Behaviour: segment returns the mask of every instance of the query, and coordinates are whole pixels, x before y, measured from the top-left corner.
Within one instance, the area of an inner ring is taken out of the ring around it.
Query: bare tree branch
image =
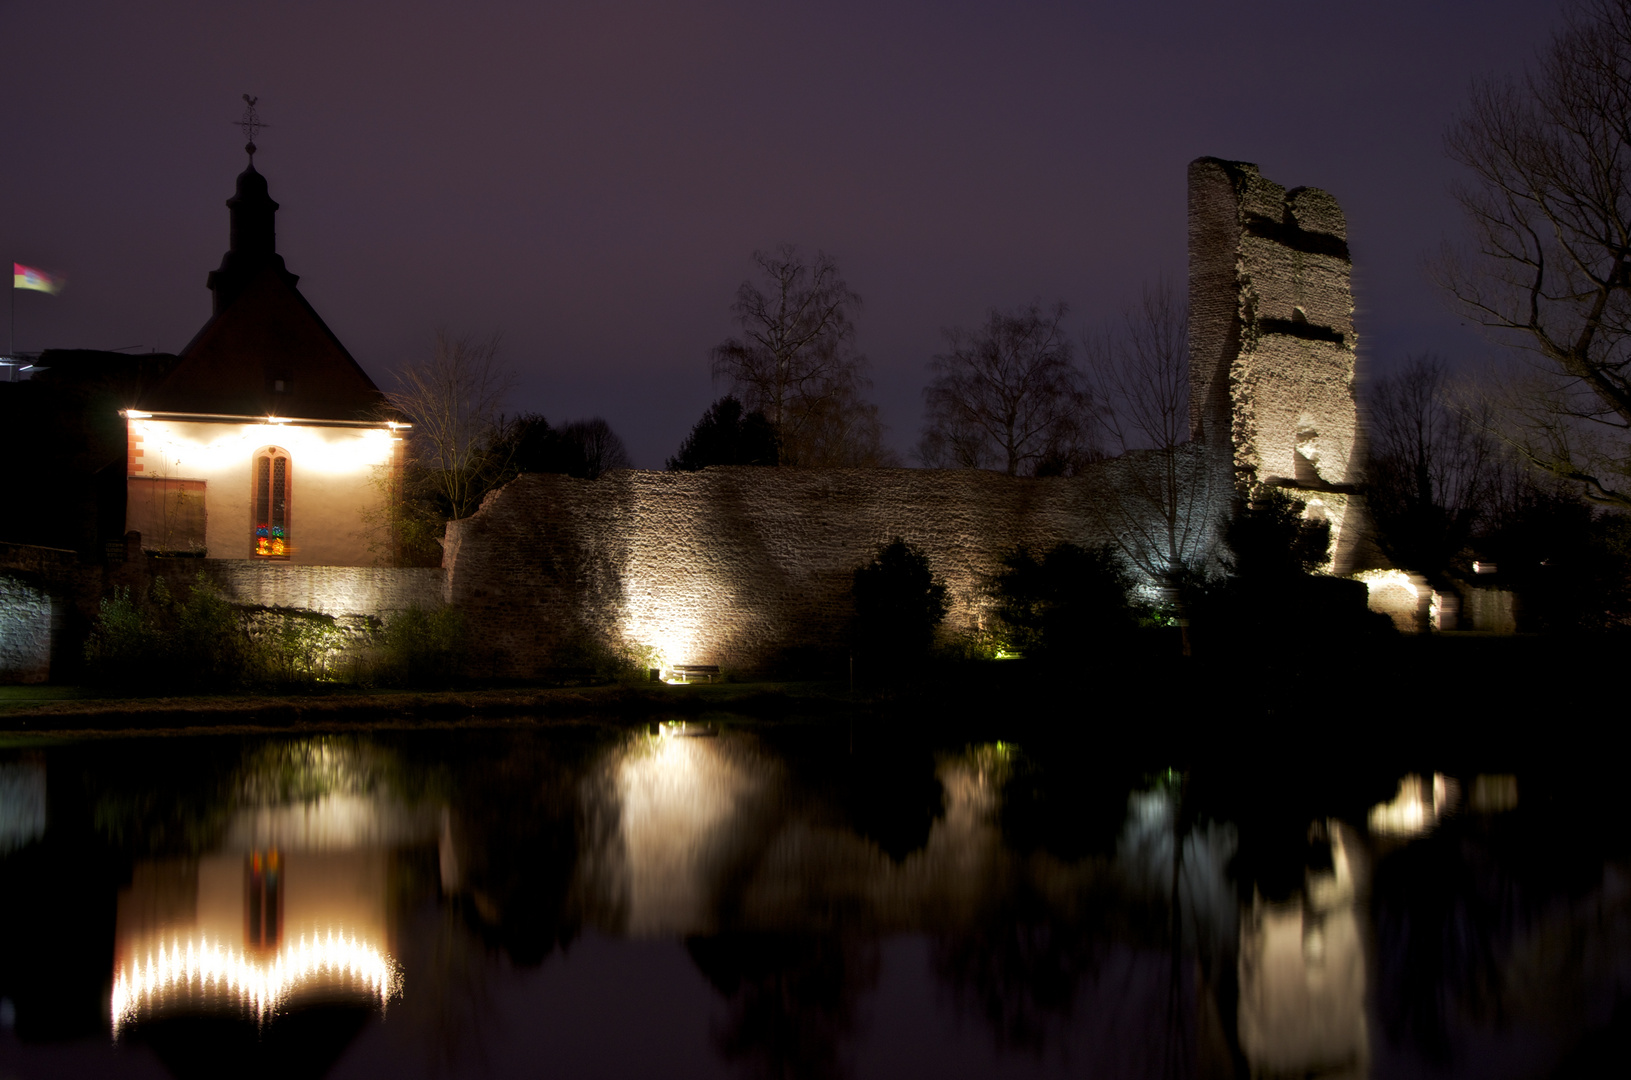
[[[1447,134],[1448,153],[1470,171],[1471,179],[1456,192],[1473,230],[1472,252],[1447,254],[1437,268],[1439,278],[1472,316],[1497,335],[1532,352],[1550,377],[1540,410],[1523,408],[1510,421],[1538,425],[1517,440],[1530,460],[1556,476],[1574,479],[1598,502],[1631,508],[1631,449],[1621,434],[1631,426],[1631,0],[1583,0],[1534,69],[1517,79],[1490,80],[1476,88],[1467,111]],[[1579,428],[1589,436],[1565,435],[1562,427]],[[1592,429],[1615,433],[1609,439],[1589,434]]]
[[[762,281],[743,281],[732,309],[742,335],[728,339],[713,351],[713,378],[725,383],[748,410],[763,413],[777,434],[781,464],[812,466],[880,465],[894,463],[884,446],[876,408],[865,401],[867,361],[855,349],[855,330],[850,311],[860,306],[861,298],[846,285],[833,259],[820,251],[811,261],[793,245],[785,244],[773,251],[753,254]]]
[[[412,444],[417,466],[427,472],[454,519],[471,515],[490,485],[491,475],[503,471],[503,463],[494,463],[492,455],[502,421],[502,405],[514,383],[514,374],[498,360],[499,336],[451,338],[444,330],[436,331],[430,357],[404,367],[397,375],[397,389],[388,395],[390,402],[413,422]]]
[[[928,416],[918,453],[929,466],[1002,469],[1012,476],[1070,472],[1099,456],[1090,392],[1074,362],[1073,347],[1062,325],[1069,309],[1062,301],[1047,310],[1035,302],[1008,312],[993,309],[977,330],[952,329],[945,332],[951,350],[931,360],[935,376],[924,392]]]

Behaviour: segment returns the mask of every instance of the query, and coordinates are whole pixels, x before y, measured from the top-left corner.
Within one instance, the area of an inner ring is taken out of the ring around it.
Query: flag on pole
[[[52,275],[36,268],[14,263],[14,289],[34,290],[54,294],[60,291],[65,283],[65,279],[59,276]]]

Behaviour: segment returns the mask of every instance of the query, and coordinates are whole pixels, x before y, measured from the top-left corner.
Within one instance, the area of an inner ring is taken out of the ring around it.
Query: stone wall
[[[1087,545],[1112,542],[1134,509],[1104,499],[1140,459],[1108,461],[1081,477],[1028,480],[977,470],[830,470],[715,468],[696,473],[622,471],[589,482],[556,475],[526,475],[489,496],[478,514],[452,527],[447,561],[451,601],[462,608],[487,650],[481,664],[495,675],[520,676],[569,662],[575,650],[604,636],[623,645],[653,649],[665,663],[714,663],[738,671],[761,670],[793,655],[841,653],[851,610],[852,573],[897,535],[921,550],[949,591],[950,611],[942,632],[952,635],[981,626],[985,587],[1005,553],[1023,544],[1038,552],[1064,541]]]
[[[78,633],[95,611],[102,585],[100,570],[81,566],[75,551],[22,544],[0,543],[0,683],[39,683],[50,679],[54,660],[60,663],[65,650],[77,649]]]
[[[149,559],[146,564],[152,576],[165,578],[170,585],[190,585],[200,572],[234,604],[246,607],[294,609],[332,615],[385,615],[414,606],[430,608],[447,602],[446,578],[441,568],[403,568],[305,565],[263,562],[244,559]]]
[[[200,573],[234,603],[262,620],[280,611],[313,612],[337,617],[341,629],[354,631],[354,638],[373,620],[413,606],[429,608],[447,603],[446,576],[442,569],[315,566],[233,560],[142,557],[139,538],[127,538],[127,560],[103,566],[81,564],[75,552],[34,546],[0,543],[0,683],[35,682],[76,677],[80,653],[104,597],[116,589],[128,589],[133,597],[144,596],[154,580],[163,579],[174,594],[192,585]]]
[[[38,683],[47,681],[50,675],[53,640],[62,627],[61,601],[54,600],[42,583],[0,571],[0,683]]]

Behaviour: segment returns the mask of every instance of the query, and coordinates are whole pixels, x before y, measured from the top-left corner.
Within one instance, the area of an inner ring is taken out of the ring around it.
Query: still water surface
[[[0,1077],[93,1076],[1094,1076],[1113,1077],[1594,1075],[1625,1046],[1631,985],[1631,865],[1616,799],[1555,771],[1406,771],[1406,764],[1302,770],[1189,765],[1051,746],[860,738],[842,726],[722,724],[705,738],[600,727],[302,737],[126,739],[0,752]]]

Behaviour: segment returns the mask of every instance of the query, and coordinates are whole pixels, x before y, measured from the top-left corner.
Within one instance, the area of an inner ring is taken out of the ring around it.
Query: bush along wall
[[[464,678],[466,648],[463,616],[447,605],[408,608],[384,618],[366,615],[334,615],[298,609],[235,606],[202,574],[179,588],[157,577],[143,595],[122,586],[103,599],[85,648],[86,673],[91,684],[105,693],[140,695],[311,689],[339,685],[449,686]]]

